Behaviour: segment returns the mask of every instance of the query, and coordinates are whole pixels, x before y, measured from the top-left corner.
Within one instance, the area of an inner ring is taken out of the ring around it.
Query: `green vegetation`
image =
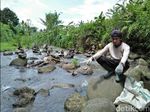
[[[74,58],[71,60],[71,63],[76,67],[79,65],[78,60]]]
[[[95,45],[97,50],[99,44],[104,45],[110,41],[110,32],[115,28],[119,29],[123,32],[124,36],[124,40],[131,46],[131,50],[134,52],[146,55],[150,57],[150,1],[148,0],[130,0],[127,4],[126,0],[124,0],[124,4],[116,4],[113,8],[108,10],[107,15],[106,17],[101,11],[99,16],[94,18],[94,20],[86,23],[85,24],[82,20],[79,24],[75,24],[72,22],[65,26],[63,25],[61,20],[59,20],[60,13],[55,12],[53,13],[51,12],[45,15],[46,20],[44,20],[40,19],[43,24],[44,24],[46,28],[45,30],[37,31],[36,27],[31,27],[29,23],[30,23],[30,19],[26,22],[23,21],[20,23],[17,22],[17,17],[14,12],[6,8],[1,11],[0,10],[0,14],[4,16],[6,12],[10,14],[9,18],[3,18],[0,22],[1,26],[1,47],[0,51],[16,47],[16,48],[20,46],[25,47],[30,47],[34,44],[36,44],[40,46],[46,43],[47,44],[56,46],[64,48],[74,48],[78,50],[83,52],[88,49],[93,45]],[[12,43],[10,44],[5,44],[7,43]]]
[[[2,42],[1,45],[1,51],[11,51],[16,49],[17,48],[10,43],[6,42]]]

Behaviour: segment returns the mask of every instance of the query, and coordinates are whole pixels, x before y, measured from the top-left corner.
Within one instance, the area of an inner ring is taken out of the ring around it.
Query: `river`
[[[41,95],[37,94],[34,101],[32,105],[28,105],[27,108],[29,112],[64,112],[64,103],[67,98],[73,93],[74,93],[76,88],[77,87],[86,79],[88,80],[90,77],[103,74],[107,72],[106,71],[100,67],[99,69],[94,69],[94,73],[90,76],[79,74],[76,76],[72,76],[71,73],[66,72],[65,70],[56,65],[56,69],[50,73],[46,73],[40,74],[37,72],[37,68],[31,68],[19,67],[9,66],[10,62],[18,56],[15,54],[9,56],[5,56],[4,57],[2,53],[0,54],[1,58],[1,63],[0,67],[1,73],[1,112],[12,112],[13,110],[12,104],[16,102],[16,97],[12,95],[14,90],[17,88],[20,88],[26,86],[36,89],[44,88],[47,89],[51,87],[51,85],[61,83],[65,83],[74,84],[75,88],[55,88],[50,90],[50,95],[46,96]],[[40,58],[41,56],[42,55],[37,55],[32,53],[31,50],[27,50],[27,57],[36,57]],[[80,54],[74,56],[78,61],[82,61],[86,59],[87,59],[84,55]],[[3,87],[7,87],[9,88],[4,91],[3,92]],[[15,79],[23,79],[26,81],[17,80]]]

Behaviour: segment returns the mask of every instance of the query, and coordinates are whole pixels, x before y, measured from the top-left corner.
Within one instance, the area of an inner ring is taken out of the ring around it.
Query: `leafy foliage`
[[[95,45],[98,50],[98,44],[102,44],[103,45],[107,44],[110,40],[110,32],[114,29],[119,29],[123,32],[124,36],[124,41],[125,41],[131,46],[131,50],[138,53],[143,53],[148,56],[150,53],[150,0],[129,0],[129,2],[126,0],[121,4],[116,4],[113,8],[108,10],[107,15],[108,16],[104,16],[103,12],[100,12],[99,16],[95,17],[93,21],[89,21],[85,23],[82,20],[79,24],[75,24],[72,22],[65,26],[61,25],[62,21],[60,20],[59,19],[60,13],[55,12],[53,13],[49,13],[45,15],[46,20],[39,19],[43,22],[42,23],[46,26],[46,29],[40,32],[33,32],[33,29],[29,25],[24,22],[25,23],[19,23],[19,25],[15,26],[7,25],[6,23],[2,23],[3,27],[2,30],[1,39],[4,41],[10,41],[15,40],[19,42],[23,44],[29,44],[36,43],[39,45],[41,45],[45,43],[56,46],[66,48],[76,48],[77,50],[84,51],[90,49],[91,45]]]
[[[15,26],[19,24],[19,20],[17,16],[13,11],[8,8],[4,8],[3,10],[0,10],[0,18],[1,16],[0,22],[4,23],[2,24],[8,24],[6,25],[10,24],[14,24],[12,25]]]

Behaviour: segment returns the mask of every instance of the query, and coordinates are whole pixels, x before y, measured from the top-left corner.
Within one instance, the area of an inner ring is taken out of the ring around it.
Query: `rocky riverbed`
[[[99,65],[95,62],[88,66],[84,63],[81,63],[88,58],[86,54],[74,53],[70,55],[62,56],[62,49],[56,48],[51,48],[48,56],[39,50],[25,50],[22,54],[11,52],[0,53],[1,59],[1,67],[0,65],[1,73],[1,111],[4,112],[66,112],[90,112],[94,111],[97,112],[101,111],[108,112],[121,112],[116,110],[118,108],[122,108],[127,107],[132,109],[136,112],[139,111],[132,106],[125,104],[121,104],[116,108],[113,103],[117,96],[119,96],[123,89],[123,83],[116,83],[114,76],[104,80],[103,77],[107,72]],[[139,56],[130,56],[129,61],[131,65],[129,71],[125,72],[127,76],[129,74],[137,80],[144,80],[144,87],[150,91],[150,75],[149,69],[147,63],[143,59],[139,59]],[[81,87],[86,80],[87,82],[86,95],[83,96],[82,91],[83,88]],[[90,56],[91,54],[87,55]]]

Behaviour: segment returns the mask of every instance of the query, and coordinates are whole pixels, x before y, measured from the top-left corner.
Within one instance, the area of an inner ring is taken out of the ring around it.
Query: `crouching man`
[[[112,42],[111,42],[105,46],[102,50],[99,51],[88,59],[87,62],[87,64],[89,64],[93,61],[95,60],[104,68],[109,72],[105,75],[104,74],[104,78],[107,78],[114,74],[115,74],[116,78],[116,82],[120,82],[123,78],[123,73],[129,68],[129,64],[127,60],[128,58],[128,56],[130,52],[130,46],[126,44],[126,43],[122,41],[122,32],[118,30],[114,30],[111,32],[111,36]],[[107,52],[108,53],[110,54],[110,58],[106,57]]]

